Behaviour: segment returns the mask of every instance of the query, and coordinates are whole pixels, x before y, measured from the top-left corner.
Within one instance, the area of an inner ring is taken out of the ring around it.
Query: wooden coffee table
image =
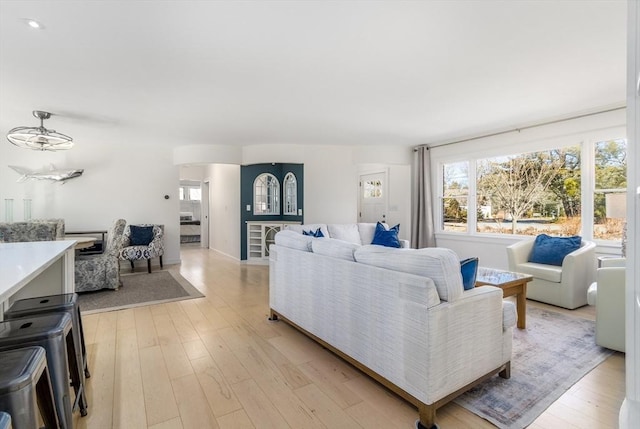
[[[532,279],[531,275],[489,268],[479,267],[475,285],[480,286],[489,285],[498,287],[503,290],[503,297],[516,295],[517,315],[517,327],[521,329],[526,329],[526,286]]]

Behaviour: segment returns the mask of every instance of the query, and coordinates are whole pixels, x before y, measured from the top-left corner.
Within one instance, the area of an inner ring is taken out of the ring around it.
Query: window
[[[624,138],[585,142],[582,146],[569,146],[545,150],[442,164],[441,211],[441,230],[447,232],[475,232],[479,234],[511,234],[535,236],[541,233],[558,236],[585,235],[587,239],[621,242],[626,221],[627,175],[627,143]],[[583,205],[582,196],[589,196],[593,200]],[[475,182],[469,183],[469,176],[475,176]],[[583,225],[581,219],[588,219],[589,224]],[[589,175],[584,184],[583,175]]]
[[[482,233],[533,235],[544,233],[552,235],[567,236],[579,234],[581,230],[581,204],[580,147],[574,146],[544,151],[534,152],[478,160],[476,164],[477,212],[477,232]]]
[[[284,215],[297,215],[297,181],[295,175],[290,172],[285,175],[284,180]]]
[[[365,182],[363,183],[364,191],[363,198],[368,199],[374,199],[383,197],[383,185],[381,180],[376,179],[376,180],[363,181]]]
[[[444,231],[467,232],[467,217],[469,186],[469,162],[459,162],[444,165],[442,203],[443,222],[442,227]]]
[[[280,186],[278,179],[270,173],[263,173],[256,178],[254,182],[254,215],[278,215],[280,212],[279,190]]]
[[[598,142],[594,145],[595,165],[594,194],[593,233],[595,239],[606,240],[621,240],[624,224],[626,220],[626,210],[627,196],[626,192],[627,180],[627,164],[626,160],[627,146],[625,139]]]
[[[189,201],[187,200],[196,201],[201,201],[201,190],[200,186],[186,186],[181,186],[179,189],[179,197],[181,201]]]

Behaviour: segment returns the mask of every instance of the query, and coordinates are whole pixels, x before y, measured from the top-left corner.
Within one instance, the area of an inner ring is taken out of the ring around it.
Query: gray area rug
[[[205,296],[179,274],[167,271],[156,271],[158,272],[121,275],[123,285],[117,290],[104,289],[99,291],[79,293],[78,301],[83,314],[111,311],[147,305],[195,298]]]
[[[582,377],[614,352],[595,344],[595,322],[533,307],[528,305],[527,310],[527,330],[514,329],[513,349],[511,365],[511,378],[506,380],[496,376],[482,383],[455,400],[458,404],[489,421],[501,428],[517,429],[524,428],[534,421],[541,413]]]

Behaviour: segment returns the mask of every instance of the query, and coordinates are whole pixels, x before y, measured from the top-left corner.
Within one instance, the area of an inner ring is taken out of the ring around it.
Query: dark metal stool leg
[[[59,427],[53,397],[53,393],[50,379],[50,375],[47,367],[45,367],[43,374],[38,381],[36,387],[38,399],[38,405],[43,421],[45,428],[55,428]]]
[[[0,409],[5,410],[10,414],[15,428],[20,429],[24,428],[35,429],[39,428],[38,409],[46,428],[59,428],[58,419],[54,403],[54,398],[50,381],[50,374],[48,370],[45,348],[40,347],[26,347],[0,352],[0,360],[3,364],[0,368]]]
[[[73,386],[76,397],[72,410],[78,407],[82,417],[86,416],[88,407],[85,394],[83,380],[82,382],[83,372],[82,362],[78,360],[75,351],[75,340],[73,334],[66,335],[67,354],[69,359],[69,370],[71,381],[71,385]]]
[[[78,323],[78,331],[81,343],[81,349],[85,378],[90,378],[90,372],[88,366],[88,361],[86,347],[83,327],[81,314],[79,306],[76,306],[77,317]]]

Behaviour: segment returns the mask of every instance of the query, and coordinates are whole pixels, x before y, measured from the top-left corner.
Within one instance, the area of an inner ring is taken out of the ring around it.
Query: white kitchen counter
[[[75,259],[74,250],[75,241],[66,240],[64,241],[49,241],[6,243],[0,243],[0,316],[15,300],[19,299],[63,293],[71,293],[75,291],[74,274],[74,263]]]

